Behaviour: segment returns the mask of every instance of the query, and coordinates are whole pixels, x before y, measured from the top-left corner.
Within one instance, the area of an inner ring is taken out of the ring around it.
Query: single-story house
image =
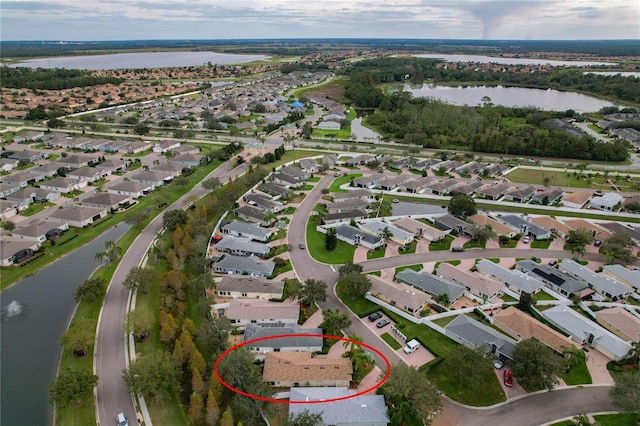
[[[214,264],[214,272],[227,274],[254,275],[268,277],[274,274],[275,265],[273,261],[267,260],[259,260],[252,256],[246,257],[226,254]]]
[[[24,188],[28,186],[44,180],[45,176],[40,174],[29,172],[31,171],[17,171],[2,177],[0,179],[3,184],[11,186],[17,186],[21,188]]]
[[[245,237],[254,240],[264,242],[268,241],[272,233],[270,229],[261,227],[251,223],[249,223],[235,220],[220,227],[223,234],[231,235],[237,237]]]
[[[345,387],[306,387],[302,388],[292,387],[290,391],[289,401],[296,402],[289,404],[289,415],[294,417],[302,413],[318,414],[322,417],[318,426],[338,425],[343,426],[387,426],[390,422],[385,401],[383,395],[368,394],[355,397],[348,397],[356,392]],[[339,400],[331,402],[323,402],[333,399]],[[321,403],[311,403],[315,401],[324,401]],[[309,402],[308,404],[299,402]]]
[[[267,197],[257,194],[248,194],[244,196],[244,200],[249,204],[253,206],[257,207],[265,211],[273,213],[278,213],[284,210],[284,205]]]
[[[440,240],[446,236],[446,233],[435,228],[427,224],[411,218],[407,217],[396,220],[393,224],[400,229],[411,233],[418,238],[424,238],[430,241],[436,241]]]
[[[199,147],[186,144],[188,145],[181,145],[172,149],[171,151],[174,156],[177,156],[185,154],[191,154],[196,155],[200,153],[201,151]]]
[[[179,141],[165,140],[164,141],[160,141],[154,144],[152,150],[156,153],[166,153],[171,151],[176,148],[180,147],[181,143]]]
[[[530,338],[535,338],[560,354],[569,349],[575,346],[574,342],[570,339],[527,314],[512,306],[493,315],[494,325],[501,330],[518,341]]]
[[[91,224],[99,220],[107,215],[107,208],[100,208],[88,207],[76,205],[54,208],[53,211],[48,217],[49,220],[66,223],[72,227],[82,228]]]
[[[18,167],[19,167],[19,160],[15,159],[5,158],[0,158],[0,172],[9,172],[14,169]]]
[[[607,309],[603,309],[596,312],[596,320],[599,324],[625,341],[631,343],[640,341],[640,319],[622,307],[615,307]]]
[[[0,183],[0,198],[2,198],[7,197],[20,191],[21,191],[21,187],[19,185]]]
[[[76,168],[85,167],[90,165],[98,158],[90,155],[74,154],[70,154],[65,157],[63,156],[55,160],[62,165],[67,167]]]
[[[78,180],[84,180],[91,183],[106,177],[109,174],[105,171],[92,167],[81,167],[66,174],[67,178]]]
[[[513,229],[518,232],[532,237],[538,240],[545,239],[549,239],[551,236],[551,231],[536,225],[515,215],[506,215],[498,217],[498,221]]]
[[[505,236],[511,238],[516,236],[517,232],[511,228],[489,217],[482,214],[476,214],[466,218],[475,224],[480,227],[491,226],[492,230],[499,236]]]
[[[98,192],[91,196],[82,199],[82,204],[86,206],[93,207],[97,207],[106,208],[110,209],[117,210],[121,208],[125,208],[131,203],[132,197],[128,195],[118,194],[114,194],[106,192]]]
[[[614,361],[619,361],[628,357],[629,351],[632,347],[629,343],[578,313],[566,305],[559,305],[541,312],[542,317],[571,336],[572,340],[582,345],[585,344],[596,349]]]
[[[477,273],[468,272],[458,268],[446,262],[441,262],[438,267],[437,272],[438,276],[448,279],[463,286],[470,292],[476,296],[488,300],[500,294],[504,286],[502,283]]]
[[[376,183],[376,186],[386,191],[390,191],[399,187],[407,182],[415,180],[415,176],[413,175],[400,174],[396,176],[390,176],[385,179],[381,181]]]
[[[67,193],[71,192],[75,190],[79,190],[88,186],[88,181],[84,180],[80,180],[71,178],[61,177],[57,177],[42,183],[40,185],[41,188],[55,191],[62,193]]]
[[[53,201],[59,198],[62,195],[56,191],[43,188],[27,187],[18,191],[17,191],[10,195],[6,196],[7,201],[17,202],[21,203],[30,204],[36,202],[40,202],[44,203]]]
[[[329,224],[343,222],[349,222],[352,220],[362,220],[368,218],[368,214],[366,211],[358,209],[352,209],[354,210],[343,211],[334,213],[330,213],[325,216],[324,221],[325,224]]]
[[[225,275],[217,285],[215,292],[218,297],[237,299],[279,299],[283,296],[284,282],[282,281],[269,280],[260,276],[247,276]]]
[[[351,158],[344,161],[347,166],[364,165],[374,161],[375,160],[375,156],[366,154],[362,154]]]
[[[164,162],[157,165],[153,166],[148,170],[155,172],[170,174],[174,178],[184,173],[185,171],[189,170],[189,166],[182,166],[178,164],[173,164],[168,162]]]
[[[465,288],[462,286],[446,279],[438,277],[434,275],[425,273],[420,273],[408,268],[399,272],[395,278],[397,280],[418,288],[434,296],[447,295],[449,299],[449,303],[452,303],[464,294]]]
[[[241,327],[242,328],[249,324],[266,323],[281,323],[294,324],[298,322],[300,309],[299,303],[290,301],[278,302],[273,302],[263,299],[235,299],[228,302],[212,306],[212,313],[220,315],[221,313],[229,319],[232,325]]]
[[[432,298],[429,294],[402,283],[388,283],[372,275],[368,275],[367,277],[371,283],[370,295],[417,317],[422,310],[431,303]]]
[[[625,225],[618,222],[604,222],[599,225],[605,228],[609,231],[615,233],[625,233],[629,235],[629,236],[636,245],[640,245],[640,232],[630,227]]]
[[[373,250],[384,244],[384,240],[379,236],[368,233],[350,225],[343,224],[335,227],[337,239],[352,245],[361,245]]]
[[[528,293],[532,295],[538,292],[544,286],[543,282],[520,271],[507,269],[487,259],[481,259],[476,266],[479,272],[494,278],[502,282],[506,288],[519,294],[524,293]]]
[[[353,180],[353,186],[360,188],[371,188],[375,186],[379,183],[386,179],[388,176],[383,173],[376,173],[374,174],[360,177]]]
[[[154,188],[153,185],[145,183],[140,183],[128,181],[120,181],[109,186],[104,189],[109,193],[114,194],[126,195],[130,196],[135,199],[149,194],[153,191]]]
[[[604,265],[602,272],[607,275],[612,277],[618,281],[633,288],[638,292],[640,292],[640,270],[631,270],[621,265],[615,264],[610,265]]]
[[[323,121],[318,124],[317,128],[321,130],[340,130],[341,126],[339,122],[331,121]]]
[[[448,214],[444,214],[446,215],[431,218],[435,225],[443,229],[453,231],[461,235],[464,234],[468,235],[472,235],[472,225],[454,216]]]
[[[143,183],[153,185],[154,189],[169,184],[173,180],[173,176],[169,173],[161,172],[149,171],[142,170],[132,173],[129,177],[130,182]]]
[[[34,252],[40,248],[40,243],[37,241],[29,240],[3,236],[0,240],[0,266],[5,267],[20,263],[22,261],[32,256]]]
[[[208,156],[200,154],[181,154],[174,157],[169,158],[168,163],[182,166],[195,167],[208,164],[210,162],[210,158]]]
[[[272,178],[274,183],[282,186],[287,189],[293,188],[297,188],[303,185],[305,183],[301,180],[299,180],[288,174],[282,173],[273,173]]]
[[[126,153],[131,154],[135,154],[143,152],[152,148],[152,146],[150,143],[142,141],[134,141],[130,143],[132,144],[127,145],[126,148]]]
[[[612,192],[608,192],[601,196],[597,196],[592,198],[589,204],[590,208],[595,209],[607,211],[613,211],[617,209],[623,203],[624,199],[620,194]]]
[[[260,323],[256,324],[247,324],[244,334],[243,342],[248,342],[252,340],[270,337],[271,338],[255,342],[249,343],[244,346],[250,351],[257,354],[265,354],[271,352],[321,352],[323,345],[323,332],[321,328],[308,328],[304,329],[300,328],[298,324],[292,323]],[[279,338],[277,336],[292,334],[301,336],[290,336]],[[304,336],[304,334],[313,334],[318,336]]]
[[[44,164],[41,164],[36,167],[31,168],[28,170],[32,173],[40,174],[46,177],[53,177],[57,175],[60,168],[66,169],[66,171],[70,170],[67,166],[56,163],[48,163]]]
[[[55,231],[53,233],[61,233],[69,229],[68,223],[54,223],[44,220],[34,219],[26,223],[20,222],[15,229],[11,231],[12,236],[16,238],[34,241],[41,243],[47,240],[47,234],[54,230],[59,230],[59,232]]]
[[[472,348],[483,347],[487,352],[499,357],[503,356],[512,359],[513,351],[516,345],[516,341],[492,328],[485,325],[463,314],[458,316],[444,327],[446,331],[446,335],[453,338],[468,347]]]
[[[29,150],[25,150],[13,152],[8,158],[26,162],[33,163],[37,162],[37,161],[45,159],[49,157],[48,153],[40,151]]]
[[[314,160],[316,159],[302,159],[299,163],[302,171],[308,174],[318,173],[318,163]]]
[[[540,191],[536,191],[536,192],[531,199],[532,202],[540,204],[545,204],[546,199],[546,205],[551,205],[561,200],[564,195],[564,191],[559,188],[552,188],[552,189]]]
[[[390,239],[395,242],[401,245],[405,245],[411,243],[414,238],[414,234],[403,230],[385,222],[378,220],[374,220],[360,225],[361,229],[374,235],[382,236],[383,232],[387,229],[391,234]]]
[[[279,197],[283,199],[288,199],[291,195],[290,190],[276,183],[270,182],[265,182],[258,187],[259,190],[265,193],[275,197]]]
[[[219,241],[215,246],[216,250],[226,253],[239,256],[253,256],[266,257],[272,248],[267,244],[253,241],[249,238],[240,238],[233,236],[226,236]]]
[[[269,220],[266,212],[258,208],[248,205],[244,205],[234,210],[234,214],[239,218],[250,222],[257,223],[264,226],[269,225],[272,221],[270,218]]]
[[[371,190],[367,189],[357,189],[342,193],[336,193],[331,195],[334,202],[337,203],[344,202],[349,200],[358,199],[363,199],[371,203],[375,201],[375,195]]]
[[[328,169],[333,169],[338,161],[338,157],[336,155],[328,154],[323,156],[322,160],[322,164]]]
[[[480,198],[491,200],[497,200],[503,197],[507,191],[511,186],[511,184],[502,182],[489,187],[483,188],[478,190],[477,193]]]
[[[612,234],[607,230],[584,219],[575,218],[577,219],[564,219],[563,222],[568,226],[574,229],[582,228],[587,229],[591,231],[594,238],[602,241],[606,241],[610,238]]]
[[[549,229],[552,233],[557,235],[563,238],[567,238],[568,234],[573,229],[564,223],[557,220],[549,216],[539,216],[537,217],[532,217],[531,220],[532,223],[545,229]]]
[[[427,191],[428,191],[436,195],[445,195],[449,194],[452,190],[458,186],[465,185],[468,180],[466,179],[450,179],[442,181],[432,183],[427,187]]]
[[[562,204],[566,207],[578,209],[582,208],[587,201],[592,197],[592,193],[587,191],[576,191],[569,194],[565,194],[562,200]]]
[[[109,174],[116,173],[124,173],[128,166],[129,162],[124,160],[118,159],[110,159],[96,165],[95,168],[101,170],[105,171]]]
[[[41,140],[44,136],[44,132],[40,131],[29,131],[13,136],[12,140],[14,143],[21,144],[25,142],[31,142]]]
[[[312,358],[310,352],[269,352],[266,356],[263,372],[263,380],[274,387],[295,387],[306,386],[349,387],[353,374],[351,360],[344,358],[331,359],[325,358]]]
[[[25,210],[28,208],[28,204],[13,202],[2,199],[0,199],[0,220],[7,220]]]
[[[278,171],[281,173],[283,173],[292,177],[298,181],[304,181],[310,178],[311,174],[308,172],[303,170],[299,167],[294,166],[287,166],[281,167]]]
[[[363,199],[352,199],[338,203],[326,202],[325,201],[325,205],[329,214],[348,211],[355,210],[368,211],[370,204],[369,202]]]
[[[578,263],[570,259],[563,259],[559,264],[559,269],[567,274],[583,281],[591,288],[601,295],[614,301],[624,300],[633,293],[633,289],[626,285],[617,281],[613,278],[602,273],[596,273],[584,267]]]
[[[432,184],[438,180],[438,177],[428,176],[424,177],[418,179],[406,182],[402,186],[401,184],[401,188],[408,192],[413,193],[418,193],[427,188]]]
[[[529,259],[517,261],[515,267],[516,269],[536,278],[544,283],[548,287],[554,291],[568,298],[575,296],[582,298],[587,296],[594,291],[589,290],[587,283],[562,272],[546,264],[539,264]]]
[[[535,186],[530,185],[525,187],[513,189],[505,193],[504,198],[512,201],[521,203],[526,201],[530,198],[535,194],[536,190]]]

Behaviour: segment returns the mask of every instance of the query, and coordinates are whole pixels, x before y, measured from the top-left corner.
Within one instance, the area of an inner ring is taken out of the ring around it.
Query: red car
[[[504,384],[509,387],[513,386],[513,379],[511,370],[507,369],[505,371],[504,369],[503,378]]]

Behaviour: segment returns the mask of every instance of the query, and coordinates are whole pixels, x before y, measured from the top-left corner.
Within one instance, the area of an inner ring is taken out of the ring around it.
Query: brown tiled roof
[[[290,381],[303,383],[307,381],[322,380],[350,381],[352,373],[352,365],[349,359],[341,358],[335,359],[311,358],[311,354],[307,352],[281,352],[277,353],[271,352],[266,354],[266,358],[263,374],[263,380],[268,382],[281,381]]]
[[[512,229],[501,223],[487,216],[480,214],[475,214],[467,218],[477,225],[481,226],[490,225],[495,232],[499,235],[508,235],[514,232]]]
[[[621,307],[613,307],[615,308],[605,309],[597,312],[596,316],[601,318],[635,341],[640,341],[640,320],[623,308]]]
[[[528,315],[514,307],[510,307],[494,315],[495,325],[502,330],[512,335],[513,337],[525,339],[533,337],[560,353],[574,345],[573,341]],[[516,332],[519,336],[512,334]]]

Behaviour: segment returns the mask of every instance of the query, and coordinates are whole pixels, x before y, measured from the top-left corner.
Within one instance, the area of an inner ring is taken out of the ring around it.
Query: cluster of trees
[[[1,70],[2,78],[2,86],[9,88],[25,88],[37,90],[60,90],[78,87],[84,87],[105,84],[120,84],[123,80],[115,77],[97,76],[92,76],[89,71],[60,68],[54,69],[47,69],[39,68],[35,69],[23,67],[14,67],[3,66]]]
[[[541,112],[530,108],[509,108],[497,106],[485,107],[456,106],[443,103],[435,99],[413,98],[406,91],[385,95],[376,112],[367,117],[367,123],[385,134],[405,143],[419,145],[429,148],[457,147],[482,152],[561,157],[603,161],[623,161],[628,157],[627,146],[623,141],[617,140],[611,143],[598,141],[589,136],[577,137],[571,136],[558,129],[547,129],[535,124],[566,113]],[[503,126],[503,120],[517,118],[528,121],[517,126]]]
[[[251,164],[267,164],[275,162],[280,160],[282,156],[285,152],[285,149],[283,145],[281,145],[272,152],[268,152],[262,156],[255,156],[251,158]]]
[[[346,261],[339,269],[338,285],[345,294],[353,300],[364,296],[371,288],[371,283],[366,275],[362,273],[363,270],[362,265],[353,263],[352,261]]]
[[[268,134],[273,132],[277,130],[282,126],[287,124],[294,123],[304,118],[304,113],[297,111],[292,111],[281,121],[277,123],[270,124],[264,127],[264,131]]]

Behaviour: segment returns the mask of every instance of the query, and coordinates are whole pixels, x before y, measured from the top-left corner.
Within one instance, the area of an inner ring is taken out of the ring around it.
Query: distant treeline
[[[358,105],[377,109],[366,118],[366,122],[387,137],[405,143],[440,149],[468,149],[481,152],[605,161],[622,161],[628,158],[627,143],[617,140],[611,143],[600,142],[589,136],[573,137],[559,129],[540,127],[541,123],[551,118],[571,117],[576,113],[570,110],[562,112],[546,112],[531,108],[510,108],[498,106],[471,107],[449,105],[433,99],[412,97],[409,93],[400,91],[390,94],[385,94],[375,87],[371,75],[364,72],[354,75],[345,90],[345,96],[358,98]]]
[[[410,83],[420,83],[428,79],[435,83],[442,82],[478,83],[492,85],[498,85],[502,84],[541,88],[545,89],[550,88],[561,90],[574,90],[586,92],[601,96],[614,98],[624,101],[640,104],[640,85],[638,79],[614,75],[608,76],[586,73],[582,70],[552,69],[546,72],[515,72],[481,71],[458,69],[447,69],[435,66],[439,61],[429,59],[409,58],[380,58],[353,62],[348,73],[352,77],[365,73],[365,79],[375,83],[405,82],[408,75]],[[358,103],[358,97],[352,99]]]
[[[8,41],[0,42],[0,57],[6,58],[23,57],[82,55],[134,49],[171,49],[194,50],[213,50],[221,52],[248,53],[266,53],[288,55],[303,55],[311,52],[342,49],[381,49],[415,51],[423,50],[444,53],[485,53],[498,54],[502,53],[559,52],[605,56],[636,56],[640,48],[640,40],[592,40],[588,41],[546,40],[485,40],[419,39],[297,39],[213,40],[141,40],[119,41],[64,42],[52,41]]]
[[[115,77],[101,77],[93,76],[87,71],[68,69],[46,69],[40,68],[34,69],[21,67],[15,68],[5,66],[0,69],[0,79],[2,87],[9,88],[44,90],[59,90],[80,87],[92,86],[102,84],[117,84],[125,80]]]

